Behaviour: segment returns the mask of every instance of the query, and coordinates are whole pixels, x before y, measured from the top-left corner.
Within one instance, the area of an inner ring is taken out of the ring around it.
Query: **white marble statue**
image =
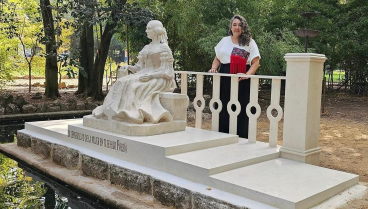
[[[160,92],[171,92],[175,89],[174,81],[173,58],[172,53],[167,43],[167,33],[161,22],[157,20],[152,20],[147,25],[146,29],[147,37],[153,41],[144,47],[139,53],[138,58],[139,60],[135,66],[125,66],[119,69],[118,75],[125,75],[117,80],[107,95],[102,106],[100,106],[93,110],[93,115],[98,118],[106,117],[115,120],[138,124],[145,122],[152,123],[166,122],[173,121],[173,118],[169,111],[163,108],[158,97]],[[126,75],[129,69],[134,74]]]

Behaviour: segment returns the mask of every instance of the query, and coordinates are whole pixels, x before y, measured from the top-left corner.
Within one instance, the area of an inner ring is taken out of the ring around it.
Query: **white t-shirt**
[[[239,46],[238,44],[234,44],[231,39],[231,35],[226,37],[222,38],[220,42],[216,45],[214,49],[215,49],[216,56],[220,61],[222,64],[226,64],[230,63],[230,57],[234,52],[234,48],[241,49],[241,51],[245,50],[246,55],[248,57],[247,61],[247,65],[251,65],[252,60],[256,57],[262,58],[261,57],[256,43],[252,38],[249,44],[249,46]]]

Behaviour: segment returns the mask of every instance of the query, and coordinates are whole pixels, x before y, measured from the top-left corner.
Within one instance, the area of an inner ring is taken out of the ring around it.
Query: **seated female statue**
[[[128,69],[132,74],[119,78],[108,93],[102,105],[93,110],[94,117],[110,117],[115,120],[141,124],[142,122],[155,123],[173,121],[171,114],[166,110],[162,106],[159,99],[159,92],[172,92],[175,87],[173,64],[173,58],[172,53],[167,43],[167,33],[161,22],[156,20],[152,20],[147,25],[146,29],[147,37],[153,41],[144,47],[139,53],[138,57],[139,61],[133,66],[125,66],[120,69],[118,74],[127,74]]]

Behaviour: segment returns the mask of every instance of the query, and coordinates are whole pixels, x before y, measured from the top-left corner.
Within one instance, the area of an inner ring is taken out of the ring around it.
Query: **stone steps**
[[[296,208],[304,209],[315,205],[358,183],[359,176],[285,159],[279,157],[279,148],[270,148],[266,142],[249,143],[244,139],[240,139],[235,135],[221,133],[187,127],[185,131],[152,136],[141,137],[127,136],[107,132],[83,126],[80,118],[75,120],[50,121],[27,123],[22,133],[35,136],[42,140],[67,146],[84,153],[94,152],[93,156],[106,156],[117,160],[106,159],[107,163],[114,165],[119,161],[123,161],[173,175],[190,181],[192,185],[198,183],[206,187],[212,188],[264,204],[279,208],[292,209]],[[126,150],[120,150],[115,147],[106,146],[105,140],[126,145]],[[175,184],[176,180],[170,183]]]
[[[215,132],[187,127],[185,131],[149,136],[129,136],[103,131],[88,127],[86,127],[81,124],[68,125],[68,130],[70,133],[68,140],[75,144],[98,152],[103,154],[140,165],[166,172],[166,156],[174,155],[189,152],[237,143],[239,139],[237,135],[233,135]],[[124,153],[115,148],[107,147],[105,142],[109,141],[127,147]],[[98,144],[91,142],[91,138],[102,140],[102,146],[99,142]],[[86,136],[88,136],[88,141]]]
[[[359,180],[359,176],[357,175],[329,169],[307,164],[281,158],[276,159],[256,164],[233,170],[217,174],[211,176],[215,188],[220,188],[225,191],[245,197],[280,208],[287,209],[303,209],[312,207],[348,188],[358,184]]]
[[[274,159],[279,158],[279,153],[278,148],[269,147],[268,143],[259,142],[255,143],[248,143],[248,139],[241,139],[238,143],[190,152],[180,154],[176,155],[168,156],[167,167],[170,168],[169,172],[175,175],[198,182],[202,181],[211,175],[250,165]]]

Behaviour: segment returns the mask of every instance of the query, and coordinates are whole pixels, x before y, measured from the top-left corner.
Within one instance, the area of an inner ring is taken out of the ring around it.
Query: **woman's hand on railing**
[[[239,80],[240,81],[247,79],[249,79],[249,77],[240,77]],[[241,73],[237,73],[237,74],[242,75],[249,75],[247,74]]]
[[[207,72],[212,73],[218,73],[217,69],[213,68],[212,68]]]

